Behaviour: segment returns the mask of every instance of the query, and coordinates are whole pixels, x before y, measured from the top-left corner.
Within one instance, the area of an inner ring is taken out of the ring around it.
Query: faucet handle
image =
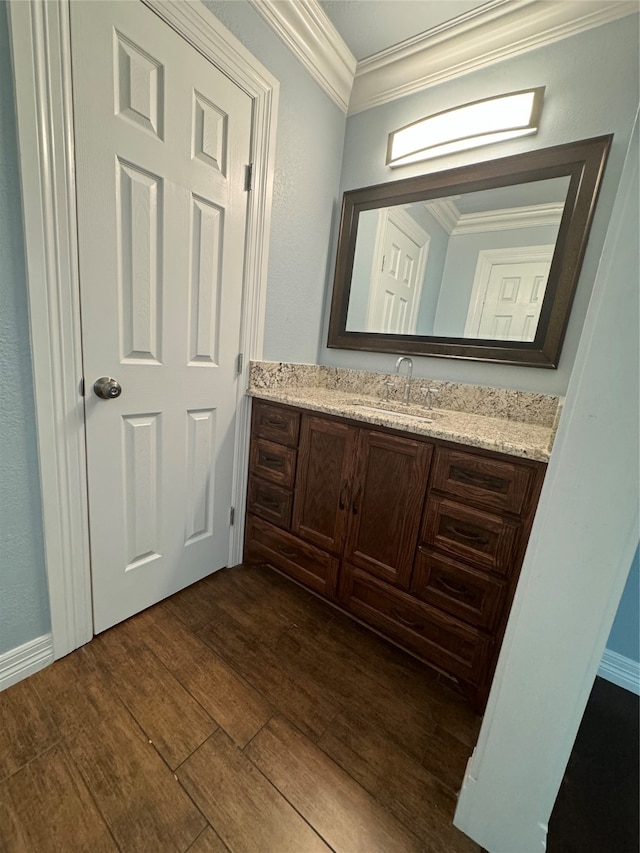
[[[427,386],[423,386],[422,390],[425,394],[424,408],[431,411],[433,402],[433,397],[439,393],[439,389]]]
[[[387,376],[382,382],[383,388],[383,392],[381,398],[381,402],[388,402],[389,398],[390,390],[394,383],[391,377]]]

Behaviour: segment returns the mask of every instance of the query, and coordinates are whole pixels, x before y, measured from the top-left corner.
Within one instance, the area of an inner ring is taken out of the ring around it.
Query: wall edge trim
[[[640,696],[640,662],[634,660],[609,649],[605,649],[597,674],[604,679],[620,687]]]
[[[47,633],[10,650],[0,655],[0,691],[13,685],[53,663],[54,657],[52,633]]]

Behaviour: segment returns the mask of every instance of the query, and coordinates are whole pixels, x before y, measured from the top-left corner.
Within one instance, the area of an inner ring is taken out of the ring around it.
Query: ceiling
[[[356,59],[360,60],[437,26],[486,4],[486,0],[319,0],[319,4],[336,28]]]

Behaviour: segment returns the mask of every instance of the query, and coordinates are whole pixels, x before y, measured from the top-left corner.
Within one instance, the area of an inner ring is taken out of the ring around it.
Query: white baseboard
[[[52,636],[50,632],[0,655],[0,691],[5,689],[49,665],[54,660]]]
[[[640,695],[640,663],[608,649],[605,649],[598,672],[599,676],[637,695]]]

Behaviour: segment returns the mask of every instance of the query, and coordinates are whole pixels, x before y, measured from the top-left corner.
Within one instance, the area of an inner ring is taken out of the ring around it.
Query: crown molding
[[[436,220],[449,236],[451,235],[457,224],[460,218],[460,213],[452,198],[439,198],[428,201],[425,205],[428,211]]]
[[[346,113],[348,108],[356,67],[356,59],[316,0],[298,0],[294,2],[287,0],[248,0],[251,4],[302,63],[326,94]]]
[[[248,0],[251,4],[300,61],[323,90],[342,110],[350,115],[378,106],[501,61],[638,12],[638,0],[495,0],[358,62],[318,2],[314,0]]]
[[[574,0],[568,3],[546,0],[495,0],[479,8],[358,62],[349,108],[350,115],[394,100],[515,56],[637,12],[638,4],[633,0]]]
[[[453,230],[453,235],[499,231],[546,226],[559,226],[564,208],[564,203],[545,203],[498,210],[485,211],[477,213],[461,215]]]
[[[443,198],[430,201],[424,204],[429,212],[449,235],[455,235],[499,231],[546,226],[559,226],[564,208],[564,204],[555,202],[484,211],[467,214],[461,214],[452,198]]]

